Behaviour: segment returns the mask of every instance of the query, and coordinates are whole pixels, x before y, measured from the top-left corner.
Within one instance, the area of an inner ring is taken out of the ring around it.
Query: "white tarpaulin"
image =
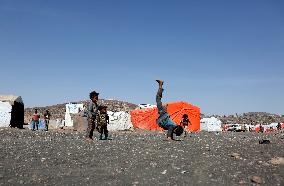
[[[84,105],[82,104],[73,103],[69,103],[67,104],[66,105],[65,120],[65,126],[69,126],[72,127],[73,125],[73,121],[70,114],[76,114],[83,110],[84,110]]]
[[[66,111],[65,116],[65,126],[69,126],[72,127],[73,125],[73,121],[69,112],[68,114]]]
[[[108,112],[110,122],[108,126],[108,130],[113,131],[123,130],[127,130],[134,126],[132,125],[131,121],[131,117],[129,113],[123,112],[114,112],[108,111],[107,114]]]
[[[214,117],[210,117],[212,118],[204,118],[200,120],[200,124],[201,130],[206,131],[222,131],[221,125],[221,121],[218,119]]]
[[[66,103],[66,112],[70,113],[71,114],[76,114],[80,112],[80,111],[84,109],[84,108],[83,104],[72,103],[68,103],[67,105]]]
[[[11,119],[11,113],[12,107],[10,103],[8,102],[4,102],[0,101],[0,127],[9,127]]]
[[[278,130],[277,129],[277,127],[278,123],[272,123],[268,125],[262,125],[262,126],[264,130],[265,131],[266,131],[270,129]],[[259,124],[255,126],[255,128],[259,128],[261,126]]]
[[[278,123],[270,123],[272,124],[268,125],[268,127],[272,127],[273,129],[277,129]]]
[[[127,130],[134,126],[132,124],[131,122],[131,118],[130,114],[122,111],[120,112],[116,112],[108,111],[109,119],[109,121],[108,130],[112,131],[123,130]],[[70,126],[71,128],[74,124],[74,122],[70,114],[77,114],[84,109],[83,106],[83,104],[78,104],[68,103],[70,104],[66,104],[65,122],[65,126]]]

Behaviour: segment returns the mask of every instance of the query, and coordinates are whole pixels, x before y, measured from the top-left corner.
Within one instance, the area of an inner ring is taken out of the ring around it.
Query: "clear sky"
[[[86,100],[91,89],[100,92],[100,98],[109,99],[116,99],[136,103],[149,103],[154,104],[157,85],[154,80],[158,78],[165,80],[164,102],[168,102],[184,100],[200,107],[202,112],[208,114],[232,114],[253,111],[262,111],[284,115],[284,1],[278,0],[95,0],[0,0],[0,94],[12,94],[22,96],[26,106],[44,106],[71,101]]]

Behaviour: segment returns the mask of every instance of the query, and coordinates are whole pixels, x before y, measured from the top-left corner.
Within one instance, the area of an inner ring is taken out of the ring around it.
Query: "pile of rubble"
[[[40,113],[42,116],[45,110],[49,110],[52,116],[52,119],[64,119],[65,115],[66,107],[65,108],[66,103],[62,103],[64,104],[59,104],[51,106],[42,107],[28,108],[25,109],[25,119],[24,121],[25,123],[29,123],[30,122],[34,112],[34,109],[37,108],[39,113]],[[110,100],[100,99],[98,102],[99,105],[105,105],[107,106],[109,111],[116,112],[117,112],[121,111],[128,112],[137,108],[138,106],[135,104],[130,103],[116,100]],[[88,105],[89,101],[79,101],[77,102],[71,102],[74,103],[83,103],[85,107]]]
[[[214,117],[216,117],[221,120],[223,124],[236,124],[234,123],[243,124],[249,124],[253,125],[262,124],[267,124],[276,123],[280,122],[280,123],[284,122],[284,115],[280,116],[282,115],[273,114],[264,112],[250,112],[239,115],[240,114],[225,116],[226,115],[222,116],[214,115]]]

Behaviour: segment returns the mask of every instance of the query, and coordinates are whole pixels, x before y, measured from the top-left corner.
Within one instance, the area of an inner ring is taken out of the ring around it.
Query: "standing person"
[[[34,132],[36,126],[37,131],[38,129],[39,122],[40,114],[38,114],[38,111],[36,108],[32,118],[32,129]]]
[[[102,137],[104,133],[105,138],[103,139],[107,140],[108,138],[108,133],[107,126],[109,123],[109,117],[107,113],[107,106],[99,106],[98,110],[99,110],[97,121],[97,129],[100,134],[100,140],[102,140]]]
[[[262,133],[264,132],[264,128],[261,123],[259,126],[260,130],[258,131]]]
[[[175,132],[176,136],[180,136],[183,132],[183,128],[180,126],[175,124],[170,117],[170,116],[167,112],[165,107],[163,106],[161,101],[163,90],[163,81],[161,80],[155,80],[158,82],[159,86],[158,93],[157,91],[156,99],[159,116],[157,120],[158,125],[165,130],[167,130],[167,140],[174,140],[173,135]]]
[[[88,105],[87,109],[87,113],[88,125],[86,133],[86,140],[88,141],[92,141],[93,139],[93,132],[96,126],[96,119],[98,111],[98,104],[97,104],[99,92],[98,94],[96,91],[92,91],[89,95],[91,101]]]
[[[277,126],[277,130],[280,131],[281,129],[281,123],[278,123]]]
[[[187,133],[188,125],[192,123],[190,121],[187,114],[185,114],[182,116],[182,120],[180,121],[180,125],[183,126],[184,130],[184,137],[188,136],[187,135]]]
[[[50,110],[46,110],[44,114],[45,126],[45,131],[48,131],[49,120],[50,120],[51,115],[49,111]]]

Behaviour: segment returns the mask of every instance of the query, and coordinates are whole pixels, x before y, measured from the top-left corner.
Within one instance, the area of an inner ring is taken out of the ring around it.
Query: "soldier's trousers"
[[[100,126],[98,131],[100,134],[100,138],[101,140],[103,133],[105,135],[105,139],[109,138],[108,137],[108,134],[107,125],[102,125],[104,126]]]
[[[86,133],[86,137],[89,138],[91,138],[92,140],[93,136],[93,132],[96,126],[96,124],[95,119],[88,119],[88,125]]]

